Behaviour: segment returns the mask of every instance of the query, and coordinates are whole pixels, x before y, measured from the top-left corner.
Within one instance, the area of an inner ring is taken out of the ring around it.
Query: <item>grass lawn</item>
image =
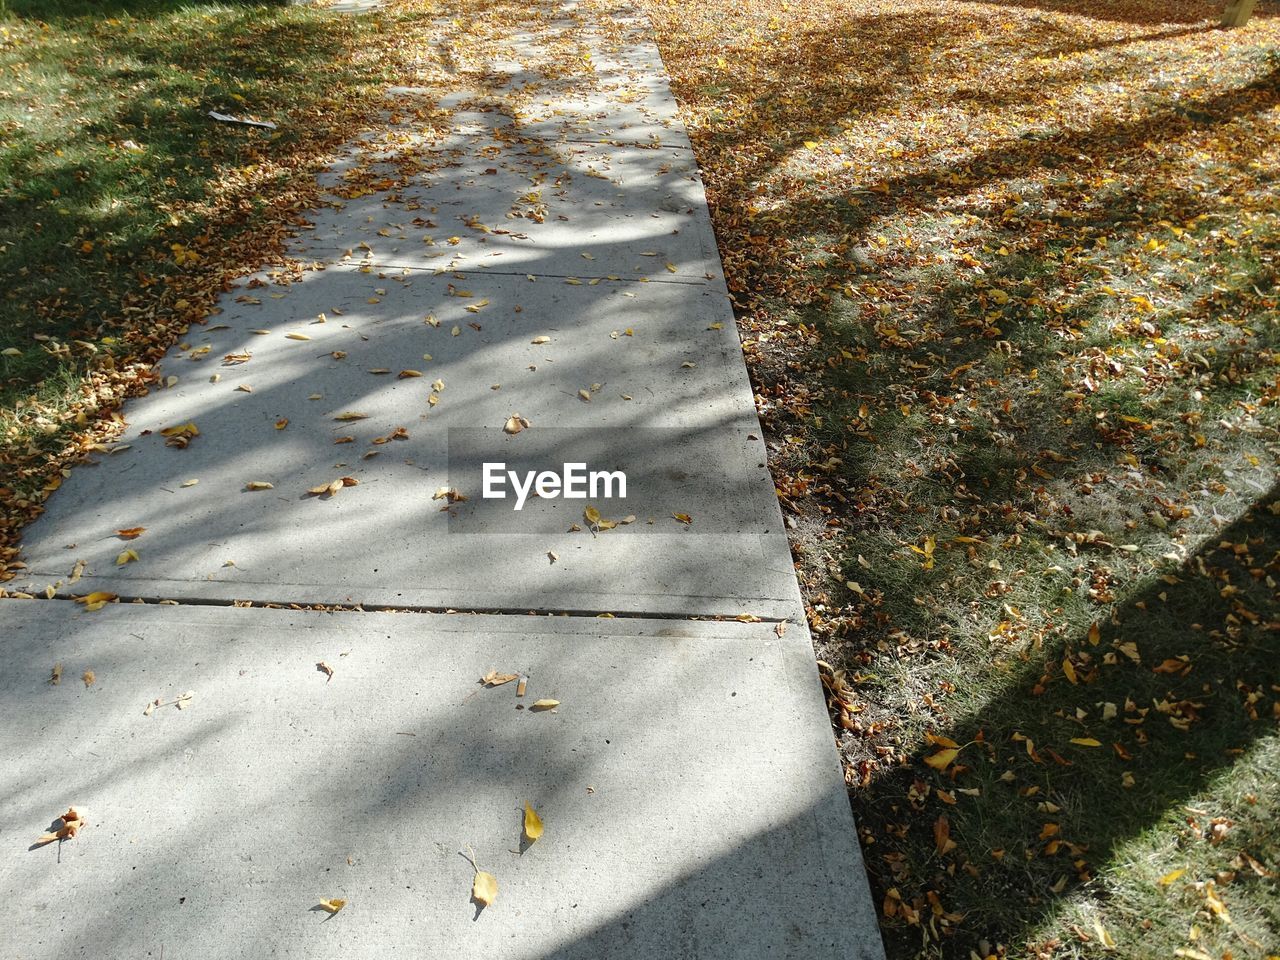
[[[890,957],[1265,957],[1280,954],[1280,670],[1278,453],[1280,449],[1280,10],[1266,3],[1246,30],[1217,30],[1218,4],[1119,0],[873,3],[862,0],[644,0],[696,144],[798,560]]]
[[[649,14],[699,155],[800,573],[890,957],[1264,958],[1280,954],[1280,604],[1280,469],[1280,11],[1265,2],[1247,29],[1216,30],[1219,3],[1136,0],[804,0],[636,0]],[[282,238],[316,196],[310,180],[340,142],[377,126],[382,84],[438,81],[450,68],[482,70],[486,47],[527,15],[511,1],[400,2],[367,19],[278,4],[150,0],[0,0],[0,552],[0,580],[20,531],[75,459],[117,430],[120,399],[155,385],[149,365],[193,323],[204,322],[227,279],[282,256]],[[208,110],[278,122],[274,131],[214,123]]]
[[[205,3],[189,0],[0,0],[0,273],[6,278],[0,300],[0,533],[10,551],[18,526],[36,512],[68,463],[112,432],[119,398],[148,387],[148,365],[192,323],[204,320],[225,279],[278,256],[285,227],[313,198],[309,173],[323,166],[331,148],[370,122],[369,99],[389,76],[395,48],[377,22],[279,3]],[[209,110],[279,123],[276,131],[218,123],[207,116]]]

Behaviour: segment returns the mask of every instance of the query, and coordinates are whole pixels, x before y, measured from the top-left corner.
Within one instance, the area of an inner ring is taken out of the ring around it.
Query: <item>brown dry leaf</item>
[[[517,414],[513,414],[505,423],[503,429],[507,434],[514,435],[531,426],[531,422],[526,418]]]
[[[344,412],[334,416],[336,417],[332,418],[337,421],[353,421],[367,419],[369,415],[358,412]]]
[[[485,676],[481,678],[481,683],[487,687],[499,686],[519,679],[519,674],[509,673],[500,674],[491,669]]]
[[[86,669],[81,676],[86,688],[91,686],[95,683],[96,679],[94,671],[90,669]]]
[[[145,527],[135,527],[133,528],[121,529],[116,531],[116,535],[122,539],[127,540],[137,539],[146,529]]]
[[[63,669],[62,663],[58,662],[53,666],[50,678],[49,683],[53,685],[60,685]]]
[[[560,701],[553,699],[540,699],[532,704],[530,709],[537,712],[546,711],[554,709],[560,705]]]
[[[335,914],[341,910],[348,902],[344,899],[333,898],[335,899],[326,899],[319,901],[319,905],[322,909],[331,914]]]
[[[326,661],[321,661],[316,664],[317,670],[326,674],[327,676],[327,682],[331,681],[331,680],[334,675],[334,670]]]
[[[293,332],[284,335],[289,339],[300,341],[308,341],[312,339],[308,334]]]
[[[552,340],[549,336],[541,335],[534,338],[530,341],[532,344],[539,345],[548,343]]]
[[[250,491],[260,491],[273,489],[273,484],[265,481],[251,481],[246,484],[246,489]]]
[[[538,840],[543,834],[543,824],[541,819],[532,806],[527,801],[524,809],[523,828],[525,837],[531,842]]]
[[[75,837],[80,829],[86,824],[82,816],[74,808],[70,808],[55,821],[54,829],[41,835],[34,843],[40,845],[59,840],[69,839]]]
[[[958,846],[950,837],[950,829],[949,818],[944,814],[938,817],[934,824],[933,829],[936,849],[940,855],[945,855]]]
[[[578,397],[585,402],[590,402],[592,398],[590,392],[586,389],[580,389],[578,392]]]
[[[276,422],[274,426],[276,430],[282,430],[286,428],[290,422],[288,418],[282,418]]]
[[[690,515],[682,513],[672,513],[673,518],[684,524],[688,525],[692,523],[692,518]]]

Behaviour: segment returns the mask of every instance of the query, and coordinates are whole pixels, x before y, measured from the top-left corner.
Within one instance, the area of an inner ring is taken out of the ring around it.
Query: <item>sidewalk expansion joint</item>
[[[711,282],[711,278],[689,277],[661,277],[647,278],[581,274],[571,275],[540,273],[531,273],[527,271],[490,269],[482,267],[466,267],[455,270],[451,269],[441,271],[435,268],[377,261],[360,261],[362,265],[383,269],[394,269],[431,272],[436,276],[479,275],[526,277],[532,276],[538,279],[550,279],[577,280],[587,283],[594,281],[616,283],[639,284],[643,283],[706,286]],[[335,261],[332,266],[342,265],[343,261]]]
[[[113,594],[112,599],[123,605],[156,605],[184,607],[231,607],[241,609],[266,609],[332,613],[389,613],[455,615],[477,615],[523,617],[554,617],[584,619],[645,620],[778,624],[790,622],[792,618],[743,613],[735,616],[712,614],[689,614],[658,611],[606,611],[590,609],[544,609],[493,607],[458,607],[351,602],[329,603],[303,603],[280,601],[170,596],[134,596]],[[81,602],[72,594],[59,591],[51,597],[6,594],[0,593],[0,603],[19,601],[40,602]]]

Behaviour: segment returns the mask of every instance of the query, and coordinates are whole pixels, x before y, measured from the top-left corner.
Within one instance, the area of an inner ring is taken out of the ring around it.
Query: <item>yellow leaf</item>
[[[1064,659],[1063,664],[1063,672],[1069,682],[1074,685],[1078,683],[1076,672],[1070,659]]]
[[[311,337],[303,333],[287,333],[285,338],[301,341],[307,341],[311,340]]]
[[[692,518],[690,515],[682,513],[673,513],[672,517],[682,523],[687,525],[692,523]]]
[[[1100,628],[1098,623],[1094,622],[1090,626],[1087,637],[1089,643],[1095,646],[1099,644],[1100,640]]]
[[[543,835],[543,824],[540,817],[528,802],[526,802],[524,816],[523,827],[525,836],[532,842],[537,840]]]
[[[260,491],[273,489],[273,483],[262,481],[251,481],[246,484],[246,489],[252,491]]]
[[[102,608],[108,602],[117,598],[115,594],[103,591],[96,591],[76,600],[85,605],[86,610],[91,611],[95,611]]]
[[[357,412],[344,412],[335,416],[333,420],[340,421],[352,421],[366,419],[369,415]]]
[[[195,436],[199,435],[199,431],[194,421],[183,424],[163,429],[160,431],[161,435],[166,437],[183,436]]]
[[[289,422],[288,418],[282,418],[276,422],[274,426],[276,430],[283,430],[288,426]]]
[[[1088,747],[1099,747],[1102,745],[1097,739],[1085,737],[1087,738],[1072,738],[1070,742],[1077,745]]]
[[[819,145],[818,141],[806,140],[803,145],[808,149],[816,149]]]
[[[473,880],[472,895],[472,900],[483,906],[489,906],[495,901],[498,890],[498,884],[495,876],[487,872],[477,871]]]
[[[541,699],[532,704],[531,709],[535,711],[542,711],[554,709],[560,705],[560,701],[553,699]]]
[[[139,560],[139,556],[136,551],[132,549],[129,549],[119,554],[116,560],[116,565],[124,565],[130,562]]]
[[[82,675],[82,680],[87,688],[93,685],[96,680],[96,676],[93,670],[87,668]]]
[[[338,899],[326,899],[319,902],[320,907],[331,914],[335,914],[345,906],[347,901],[344,899]]]
[[[584,510],[584,517],[587,522],[591,524],[598,524],[601,519],[601,515],[598,510],[598,509],[593,506],[588,505]]]
[[[1180,868],[1167,873],[1158,879],[1158,885],[1167,887],[1186,873],[1186,868]]]
[[[131,540],[137,538],[145,531],[146,527],[136,527],[132,528],[122,529],[116,531],[116,535],[122,539],[127,540]]]
[[[945,770],[947,766],[951,764],[958,755],[959,750],[955,748],[945,748],[930,756],[924,758],[924,762],[929,766],[940,771]]]

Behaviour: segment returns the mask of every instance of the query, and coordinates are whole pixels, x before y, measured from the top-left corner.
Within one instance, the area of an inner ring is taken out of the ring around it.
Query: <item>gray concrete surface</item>
[[[89,614],[70,601],[0,602],[0,859],[7,958],[361,958],[365,957],[558,958],[876,958],[881,950],[808,644],[801,630],[778,639],[769,625],[643,620],[294,612],[285,610],[114,605]],[[31,841],[71,803],[89,823],[73,840],[28,851]],[[478,916],[469,899],[472,869],[458,852],[469,848],[500,885],[497,901]],[[531,680],[523,702],[512,685],[483,689],[477,681],[490,670],[527,672]],[[546,825],[543,837],[521,852],[521,810],[530,801]],[[188,709],[168,706],[144,717],[146,703],[193,691]],[[338,897],[349,903],[331,919],[313,909],[319,900]],[[542,697],[561,701],[553,713],[517,709]],[[55,661],[65,666],[60,686],[45,682]],[[331,681],[315,668],[322,659],[335,668]],[[92,688],[77,679],[86,668],[97,675]]]

